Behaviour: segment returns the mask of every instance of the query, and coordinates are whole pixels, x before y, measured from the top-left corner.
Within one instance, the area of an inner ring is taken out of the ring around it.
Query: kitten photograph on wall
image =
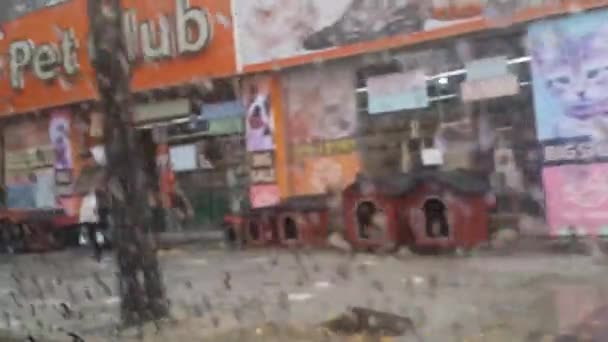
[[[608,41],[606,37],[608,33],[608,11],[600,11],[585,15],[536,24],[530,29],[528,42],[532,59],[534,97],[539,140],[546,139],[586,136],[599,140],[608,138]]]

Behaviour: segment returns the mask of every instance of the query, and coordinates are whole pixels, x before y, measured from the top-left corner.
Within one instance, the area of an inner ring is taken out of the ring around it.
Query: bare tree
[[[111,205],[110,213],[115,230],[116,251],[119,269],[119,285],[121,297],[121,312],[123,323],[129,325],[162,318],[168,314],[168,307],[156,253],[156,247],[146,232],[152,223],[152,216],[147,197],[150,180],[144,169],[143,151],[138,140],[132,121],[132,103],[130,89],[130,66],[127,56],[125,41],[122,32],[122,11],[119,0],[88,0],[88,11],[92,41],[93,60],[100,99],[105,114],[104,135],[107,160],[107,192]]]

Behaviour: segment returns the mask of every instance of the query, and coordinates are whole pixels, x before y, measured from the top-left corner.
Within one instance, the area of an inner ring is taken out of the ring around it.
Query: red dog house
[[[483,177],[466,171],[452,171],[448,172],[434,171],[423,171],[414,175],[404,176],[410,178],[409,188],[403,189],[401,210],[406,220],[406,225],[412,233],[416,247],[471,248],[489,239],[489,212],[494,203],[493,198],[490,194],[489,184],[483,180]]]
[[[245,228],[246,244],[254,246],[265,246],[280,242],[279,241],[278,227],[276,221],[278,211],[276,206],[268,207],[251,209],[247,215]]]
[[[399,244],[411,241],[405,229],[401,229],[401,223],[399,212],[402,202],[402,185],[398,184],[399,178],[390,177],[375,179],[359,175],[353,184],[347,187],[343,193],[343,205],[346,234],[346,239],[350,241],[355,249],[373,249],[385,246],[389,243]]]
[[[374,179],[360,175],[355,182],[344,190],[344,210],[347,238],[357,249],[374,249],[391,243],[398,244],[412,244],[418,247],[463,247],[468,248],[488,240],[489,209],[492,205],[489,195],[489,185],[477,176],[463,171],[445,172],[429,170]]]
[[[277,223],[279,234],[279,239],[283,245],[295,245],[322,246],[326,241],[328,233],[328,214],[327,197],[323,195],[316,195],[312,196],[300,196],[290,198],[282,202],[278,210]]]

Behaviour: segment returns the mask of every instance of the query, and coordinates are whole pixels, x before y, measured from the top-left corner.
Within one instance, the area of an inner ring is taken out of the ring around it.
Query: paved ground
[[[424,341],[525,341],[528,335],[535,333],[539,336],[579,330],[598,331],[601,322],[608,324],[608,263],[590,257],[532,254],[504,257],[478,256],[474,258],[358,255],[353,257],[330,252],[321,252],[293,254],[286,251],[263,251],[229,252],[191,247],[163,253],[161,257],[174,315],[180,323],[180,329],[188,331],[187,336],[207,336],[237,327],[256,326],[268,321],[300,325],[315,324],[336,316],[351,306],[361,306],[390,312],[411,317]],[[102,336],[102,340],[111,340],[118,318],[113,259],[109,255],[99,264],[95,263],[86,251],[74,250],[39,256],[0,256],[0,327],[46,335],[54,334],[65,335],[63,331],[76,332],[83,336]],[[156,335],[148,329],[144,331],[147,340],[169,340],[168,336]],[[608,341],[607,335],[596,341]],[[403,341],[416,340],[404,336]]]

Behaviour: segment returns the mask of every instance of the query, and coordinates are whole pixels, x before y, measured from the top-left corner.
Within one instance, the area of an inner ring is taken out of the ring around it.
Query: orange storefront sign
[[[15,113],[31,111],[72,103],[96,97],[95,83],[87,49],[88,20],[86,16],[86,0],[72,0],[61,5],[47,8],[29,14],[17,20],[2,24],[2,38],[0,42],[1,59],[0,68],[0,116],[6,116]]]
[[[187,83],[198,83],[205,79],[230,76],[236,74],[236,60],[233,40],[232,19],[230,0],[167,0],[163,1],[153,0],[123,0],[125,30],[125,34],[130,50],[130,57],[136,62],[133,72],[132,90],[137,91],[159,88]]]
[[[230,0],[123,0],[123,13],[124,33],[132,66],[132,91],[162,88],[190,83],[198,83],[210,78],[226,77],[236,73],[235,52],[233,38]],[[95,77],[88,51],[89,23],[87,16],[87,0],[70,0],[65,3],[36,11],[2,25],[2,34],[0,40],[0,52],[2,56],[0,80],[0,116],[39,110],[97,98]]]

